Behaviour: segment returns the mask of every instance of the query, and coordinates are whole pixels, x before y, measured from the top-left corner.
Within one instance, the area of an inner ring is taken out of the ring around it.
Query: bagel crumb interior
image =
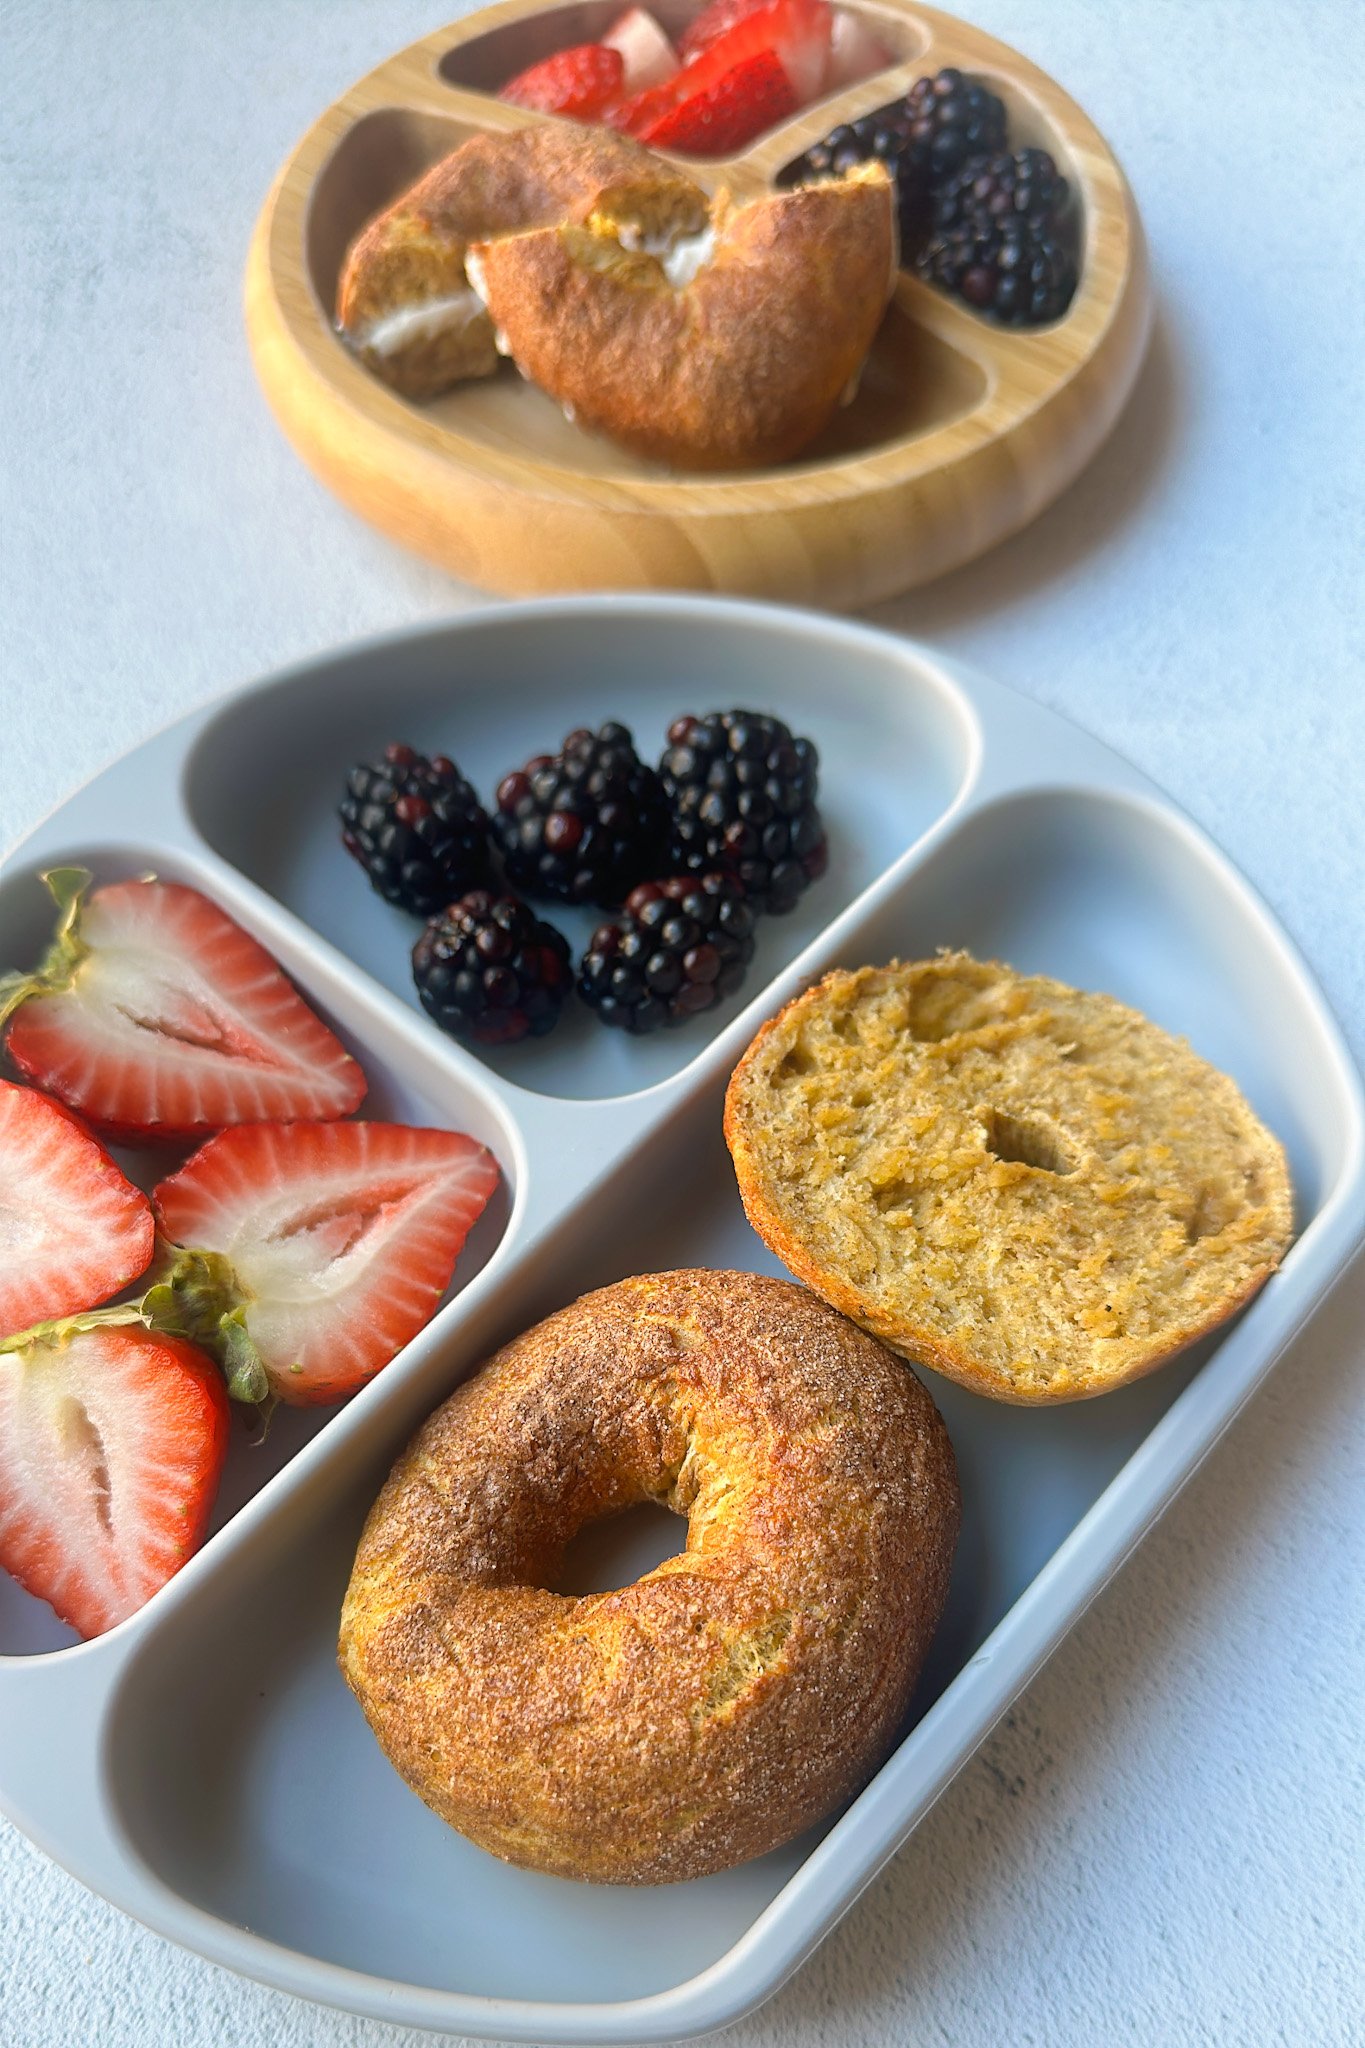
[[[732,1080],[726,1125],[750,1219],[798,1275],[905,1354],[1006,1399],[1060,1399],[1101,1392],[1160,1362],[1244,1303],[1278,1263],[1291,1235],[1291,1194],[1284,1154],[1230,1079],[1129,1007],[958,953],[924,963],[835,974],[789,1006],[753,1047]]]

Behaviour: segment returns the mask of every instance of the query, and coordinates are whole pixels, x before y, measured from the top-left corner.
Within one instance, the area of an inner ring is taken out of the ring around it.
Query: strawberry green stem
[[[76,1335],[104,1328],[139,1326],[153,1333],[185,1339],[208,1352],[222,1370],[230,1397],[244,1405],[254,1407],[266,1421],[275,1404],[264,1363],[245,1325],[245,1301],[230,1262],[220,1254],[164,1245],[159,1276],[139,1299],[42,1323],[0,1341],[0,1355],[20,1353],[40,1345],[57,1347]]]
[[[88,869],[75,866],[50,869],[41,875],[58,908],[58,922],[51,943],[38,968],[28,974],[19,969],[0,976],[0,1027],[30,996],[62,993],[72,987],[80,966],[90,950],[78,932],[82,903],[93,877]]]

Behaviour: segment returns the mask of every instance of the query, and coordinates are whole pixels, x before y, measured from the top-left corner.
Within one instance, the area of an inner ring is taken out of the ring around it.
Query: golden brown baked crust
[[[1283,1152],[1230,1080],[1143,1016],[1113,1000],[958,953],[923,962],[834,973],[793,1001],[759,1033],[730,1078],[724,1127],[749,1221],[794,1274],[902,1354],[990,1397],[1017,1402],[1054,1402],[1102,1394],[1153,1369],[1241,1308],[1276,1267],[1292,1235],[1292,1192]]]
[[[892,185],[882,165],[869,163],[841,179],[760,198],[735,208],[723,194],[714,206],[715,254],[682,289],[674,287],[655,256],[623,247],[617,232],[630,215],[600,207],[586,225],[553,227],[476,246],[490,310],[520,368],[578,419],[646,457],[682,467],[725,470],[792,459],[820,431],[860,370],[887,306],[898,259]]]
[[[506,134],[478,134],[439,162],[361,232],[347,253],[338,287],[337,322],[369,368],[407,397],[431,398],[461,378],[490,374],[498,364],[492,322],[476,299],[462,309],[448,305],[468,290],[464,258],[471,241],[500,233],[586,219],[606,190],[645,176],[690,185],[631,140],[604,129],[552,122]],[[394,347],[371,347],[367,338],[396,316],[446,306],[453,317],[410,320]]]
[[[960,1509],[952,1449],[930,1397],[897,1359],[800,1287],[751,1274],[687,1271],[641,1277],[587,1296],[506,1346],[428,1420],[396,1465],[365,1525],[341,1621],[340,1663],[390,1761],[433,1810],[484,1847],[511,1862],[588,1881],[650,1883],[694,1877],[763,1853],[817,1820],[868,1776],[894,1740],[945,1598]],[[688,1547],[631,1586],[577,1598],[550,1592],[567,1541],[585,1522],[652,1497],[689,1516]]]

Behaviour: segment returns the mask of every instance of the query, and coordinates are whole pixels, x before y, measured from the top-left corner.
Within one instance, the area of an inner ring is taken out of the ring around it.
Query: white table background
[[[1151,236],[1159,311],[1152,352],[1128,415],[1086,477],[1031,529],[977,565],[874,615],[973,661],[1090,727],[1167,787],[1251,875],[1313,962],[1359,1059],[1365,1059],[1365,576],[1365,212],[1360,203],[1365,17],[1356,0],[1144,0],[974,0],[974,17],[1050,70],[1091,112],[1127,167]],[[1365,1270],[1359,1263],[1166,1518],[898,1856],[796,1980],[730,2037],[738,2048],[860,2048],[860,2044],[1309,2044],[1365,2042],[1365,1747]],[[204,696],[352,636],[440,616],[478,600],[353,521],[288,453],[253,383],[239,315],[242,266],[254,217],[280,159],[324,104],[388,52],[436,23],[441,0],[0,0],[0,839],[9,842],[103,762]],[[417,2048],[425,2038],[302,2005],[179,1952],[94,1899],[0,1821],[0,2043],[144,2048]]]

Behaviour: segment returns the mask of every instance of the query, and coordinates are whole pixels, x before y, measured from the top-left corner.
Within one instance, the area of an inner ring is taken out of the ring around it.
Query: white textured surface
[[[1087,477],[1035,527],[985,561],[878,615],[939,642],[1086,724],[1161,780],[1250,874],[1308,952],[1360,1058],[1365,1058],[1365,687],[1362,281],[1356,189],[1365,17],[1351,1],[1171,0],[1100,10],[1089,0],[978,0],[974,17],[1049,68],[1092,112],[1128,168],[1148,225],[1161,310],[1154,349],[1130,413]],[[861,2048],[861,2044],[1357,2044],[1365,2040],[1362,1700],[1365,1696],[1365,1272],[1358,1266],[1166,1519],[887,1871],[795,1981],[729,2038],[746,2048]],[[446,613],[470,598],[358,525],[299,467],[277,436],[253,384],[239,318],[240,272],[253,218],[279,160],[319,108],[349,81],[438,18],[429,0],[227,1],[208,9],[191,0],[8,0],[0,9],[5,112],[0,124],[0,839],[12,839],[84,775],[201,696],[348,636]],[[423,2039],[300,2005],[175,1951],[90,1897],[0,1822],[0,2045],[98,2040],[103,2048],[344,2048]]]

